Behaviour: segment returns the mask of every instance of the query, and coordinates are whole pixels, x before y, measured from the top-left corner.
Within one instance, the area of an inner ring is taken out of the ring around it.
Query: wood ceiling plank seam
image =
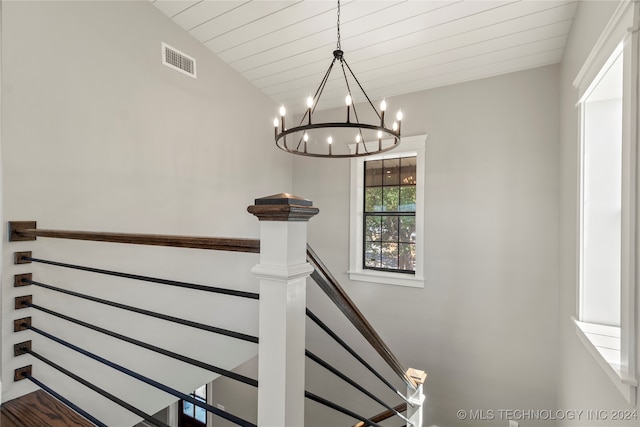
[[[404,50],[407,55],[412,55],[411,50],[418,50],[422,49],[427,45],[451,38],[459,38],[467,33],[471,33],[502,25],[511,24],[515,21],[520,20],[526,20],[518,28],[525,28],[535,23],[539,20],[546,20],[555,16],[555,14],[549,15],[550,8],[545,10],[501,21],[494,25],[490,25],[460,33],[456,29],[454,35],[439,39],[431,39],[427,42],[421,45],[416,45],[401,49],[395,49],[389,42],[385,41],[376,45],[386,44],[389,54],[381,53],[373,57],[369,51],[361,49],[350,51],[345,55],[353,69],[354,68],[366,69],[370,66],[365,63],[373,62],[384,56],[384,63],[397,61],[394,57],[402,54]],[[289,74],[306,65],[308,61],[299,66],[290,67],[286,70],[278,70],[265,76],[258,77],[246,75],[260,88],[263,89],[275,84],[280,84],[284,80],[290,80]],[[559,16],[567,19],[558,22],[570,23],[575,12],[575,2],[564,3],[564,6],[573,4],[573,7],[557,10]],[[269,78],[274,79],[278,79],[279,81],[268,84]],[[557,24],[557,22],[552,22],[552,24]]]
[[[294,0],[280,0],[258,1],[253,0],[242,4],[242,6],[234,8],[222,15],[208,20],[193,28],[189,31],[192,36],[199,40],[204,42],[225,33],[246,23],[262,17],[274,11],[279,10],[292,4]]]
[[[191,11],[196,17],[188,16],[176,17],[176,22],[191,34],[197,28],[223,16],[235,10],[243,7],[252,1],[251,0],[247,0],[242,2],[223,1],[217,2],[206,2],[200,3],[202,11],[197,9]]]
[[[238,26],[234,28],[222,33],[210,38],[210,39],[204,41],[205,44],[222,36],[233,33],[233,32],[245,27],[250,26],[258,22],[264,22],[264,20],[281,12],[287,9],[303,2],[303,0],[299,0],[288,5],[283,8],[275,10],[266,14],[249,21],[245,22]]]
[[[302,23],[332,12],[337,8],[334,5],[328,6],[329,2],[311,2],[312,7],[317,10],[301,21],[298,17],[294,20],[285,15],[284,17],[279,17],[277,25],[269,26],[267,22],[260,26],[268,32],[261,32],[254,28],[243,28],[248,35],[228,33],[204,43],[218,55],[224,54],[227,51],[239,48],[241,46],[255,42],[269,35],[280,31],[284,31],[291,27]],[[294,8],[299,5],[308,8],[310,3],[301,1],[286,10],[296,17],[298,14]]]
[[[264,58],[272,58],[272,62],[285,61],[289,58],[310,51],[326,47],[336,43],[336,29],[335,22],[331,22],[328,26],[321,30],[312,32],[297,38],[261,51],[243,58],[228,62],[236,69],[241,70],[241,72],[250,71],[251,69],[260,67],[262,65],[251,66],[251,64],[245,67],[241,64],[243,61],[258,64],[264,64]],[[365,13],[358,17],[341,24],[341,32],[344,31],[345,24],[351,22],[368,19],[371,15],[379,13],[384,10],[397,6],[398,2],[388,6]],[[302,50],[293,55],[274,55],[274,51],[282,51],[283,47],[287,46],[291,47],[291,45],[298,45],[302,46]],[[334,40],[333,43],[327,43],[323,46],[306,49],[305,46],[315,42],[312,40],[319,37]],[[372,4],[387,4],[390,2],[373,2]],[[455,1],[460,4],[461,0]],[[344,40],[347,39],[340,37]]]
[[[544,40],[550,38],[568,35],[570,28],[571,21],[566,20],[559,23],[554,23],[537,27],[500,35],[492,38],[480,39],[472,43],[468,43],[449,48],[444,48],[436,51],[419,53],[407,52],[404,56],[412,59],[402,60],[393,58],[385,63],[396,65],[410,65],[411,62],[438,55],[448,52],[479,47],[484,44],[493,43],[508,42],[520,37],[530,37],[536,40]],[[376,63],[375,58],[368,64],[361,64],[361,68],[367,70],[373,69],[371,65]],[[361,74],[365,75],[366,71]]]
[[[243,73],[268,66],[272,64],[279,64],[280,61],[286,61],[296,57],[298,61],[306,62],[309,61],[304,55],[315,50],[327,47],[325,45],[315,49],[308,49],[304,51],[299,51],[292,55],[286,56],[273,57],[269,60],[265,52],[255,55],[250,58],[254,66],[250,64],[244,67],[236,61],[230,64],[241,73]],[[411,18],[411,20],[422,17],[421,16],[438,12],[443,13],[443,9],[459,6],[461,10],[457,11],[465,16],[470,16],[480,12],[469,14],[467,9],[468,5],[464,5],[459,1],[449,4],[445,7],[433,9],[426,13]],[[439,22],[428,27],[429,28],[455,21],[461,17],[459,16],[448,20],[445,13],[442,18],[445,22]],[[510,2],[505,4],[487,9],[481,9],[481,3],[473,3],[473,7],[477,7],[480,10],[490,10],[514,3],[516,2]],[[398,30],[389,30],[388,25],[386,25],[378,28],[378,31],[383,28],[394,33]],[[400,28],[411,27],[406,22]],[[299,43],[302,43],[309,40],[303,40]],[[347,52],[351,51],[351,46]]]
[[[183,11],[196,4],[204,0],[185,1],[167,0],[158,0],[153,3],[153,6],[157,8],[168,17],[172,19],[177,15]]]
[[[400,52],[414,48],[419,46],[453,38],[457,38],[469,33],[475,32],[489,28],[497,28],[504,25],[520,21],[517,25],[521,27],[533,28],[528,25],[535,25],[539,22],[543,22],[548,23],[550,18],[554,20],[549,23],[553,24],[563,21],[572,20],[575,13],[575,3],[573,8],[566,9],[562,9],[559,14],[560,19],[556,21],[555,15],[548,17],[548,12],[556,8],[546,9],[541,11],[510,18],[494,23],[473,28],[466,22],[462,24],[466,30],[461,31],[455,26],[451,26],[449,30],[451,34],[445,37],[435,38],[429,37],[424,33],[434,30],[434,28],[426,28],[416,32],[403,36],[402,39],[415,35],[422,34],[429,40],[420,44],[414,44],[404,48],[399,49],[392,47],[387,48],[389,52]],[[349,51],[349,56],[355,66],[363,60],[357,58],[365,56],[367,60],[371,59],[370,54],[360,55],[360,51],[365,50],[370,46],[360,47]],[[395,41],[386,39],[382,42],[374,45],[376,46],[383,44],[391,44]],[[528,19],[533,19],[536,23],[529,23]],[[401,43],[404,45],[412,43]],[[353,62],[354,57],[357,59]]]

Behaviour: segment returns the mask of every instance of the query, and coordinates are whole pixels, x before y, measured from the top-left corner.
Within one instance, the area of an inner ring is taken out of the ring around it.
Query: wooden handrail
[[[407,403],[403,402],[392,409],[394,410],[387,410],[369,418],[370,421],[377,423],[381,422],[396,415],[396,412],[402,412],[406,411],[407,407]],[[361,421],[356,424],[352,427],[364,427],[369,425],[363,421]]]
[[[172,247],[230,251],[237,252],[260,253],[260,239],[203,237],[166,235],[101,232],[57,230],[37,229],[35,221],[15,221],[9,223],[9,241],[21,241],[34,240],[40,237],[120,243]]]
[[[315,253],[311,247],[307,244],[307,256],[309,261],[315,268],[311,276],[331,300],[379,354],[382,358],[397,375],[410,387],[415,390],[417,388],[417,384],[415,380],[407,374],[407,370],[403,368],[397,358],[364,316],[342,287]]]

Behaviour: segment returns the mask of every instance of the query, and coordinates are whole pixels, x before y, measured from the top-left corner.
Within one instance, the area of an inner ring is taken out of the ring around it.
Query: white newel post
[[[300,427],[304,425],[305,342],[306,279],[313,269],[306,259],[307,229],[308,220],[319,212],[311,202],[286,193],[276,195],[255,200],[255,205],[249,207],[248,211],[260,219],[260,262],[251,270],[260,280],[259,324],[258,427]]]
[[[417,369],[409,368],[407,371],[407,376],[411,377],[416,382],[417,386],[415,390],[410,387],[407,388],[407,400],[414,405],[407,405],[407,417],[413,427],[423,427],[423,405],[425,398],[423,391],[423,385],[427,376],[425,372]]]

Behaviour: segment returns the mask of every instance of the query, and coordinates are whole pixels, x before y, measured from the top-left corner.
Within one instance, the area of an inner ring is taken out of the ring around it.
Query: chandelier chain
[[[337,3],[337,50],[341,50],[341,44],[340,25],[340,0],[338,0]]]

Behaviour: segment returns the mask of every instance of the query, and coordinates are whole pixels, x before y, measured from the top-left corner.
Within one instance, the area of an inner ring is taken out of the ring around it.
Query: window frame
[[[638,385],[636,348],[638,305],[636,254],[637,250],[635,238],[638,212],[636,208],[637,190],[638,99],[636,95],[638,87],[638,30],[639,11],[637,2],[624,0],[619,5],[586,60],[574,81],[574,86],[578,91],[578,101],[576,106],[579,110],[578,193],[577,217],[578,221],[577,243],[576,317],[572,317],[578,337],[628,402],[635,403]],[[607,69],[610,59],[621,45],[623,60],[622,162],[622,195],[620,278],[620,327],[615,327],[583,322],[581,302],[583,233],[583,170],[585,127],[585,102]],[[619,365],[611,356],[610,347],[620,352]],[[609,342],[603,345],[602,337]]]
[[[425,156],[427,135],[417,135],[419,136],[404,137],[398,147],[388,152],[376,155],[355,158],[351,158],[350,227],[350,255],[348,275],[350,280],[357,281],[420,288],[424,288],[424,200],[425,178]],[[406,157],[416,156],[416,213],[415,271],[413,274],[405,272],[396,272],[368,269],[363,268],[364,242],[364,162],[368,161]],[[354,145],[352,151],[356,149]]]

